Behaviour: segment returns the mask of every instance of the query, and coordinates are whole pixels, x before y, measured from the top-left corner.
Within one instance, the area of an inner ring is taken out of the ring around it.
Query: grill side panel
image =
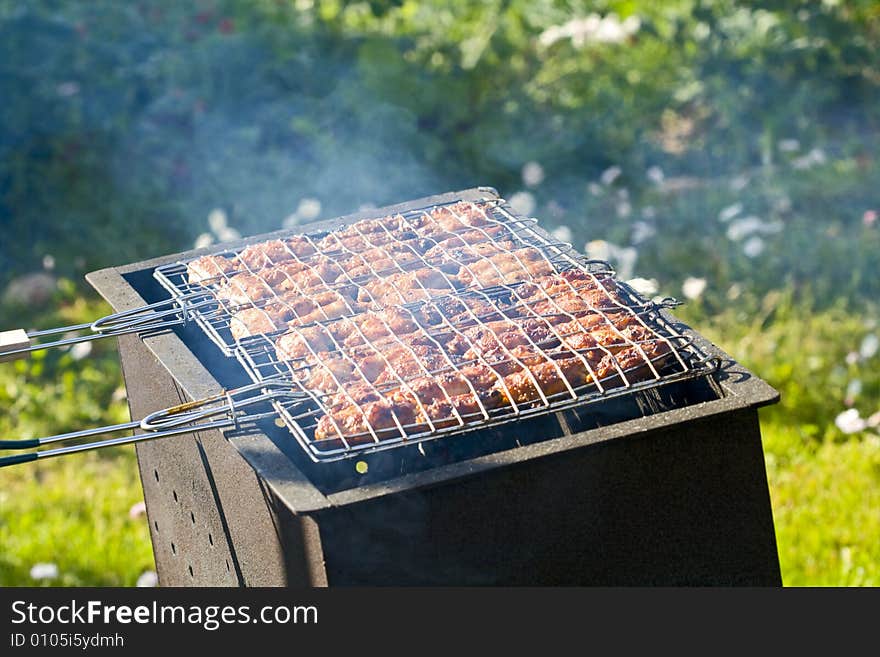
[[[756,410],[746,409],[715,420],[704,419],[513,466],[431,488],[411,490],[393,496],[318,513],[329,585],[590,585],[781,585],[781,580]]]
[[[280,520],[278,505],[273,505],[264,483],[217,430],[137,444],[137,455],[160,586],[271,586],[320,584],[320,569],[307,566],[303,545],[309,533],[299,527],[306,519],[291,517],[286,507]],[[136,335],[119,337],[119,349],[132,419],[141,418],[151,412],[189,400],[174,380]]]

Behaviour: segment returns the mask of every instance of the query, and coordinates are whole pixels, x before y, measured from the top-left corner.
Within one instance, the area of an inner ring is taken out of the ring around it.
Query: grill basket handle
[[[292,382],[281,380],[243,386],[243,387],[155,412],[141,420],[83,430],[41,438],[18,440],[0,440],[0,449],[7,450],[35,449],[45,445],[139,428],[143,433],[106,439],[15,455],[0,457],[0,467],[4,467],[37,460],[108,447],[124,445],[211,429],[237,427],[242,420],[255,421],[277,416],[275,411],[248,413],[240,409],[257,404],[279,400],[294,401],[306,398],[304,394],[293,391]]]
[[[164,300],[133,309],[108,315],[93,322],[29,332],[22,329],[16,329],[0,332],[0,362],[23,358],[35,351],[95,340],[103,338],[162,329],[187,323],[192,310],[207,305],[215,305],[219,303],[210,292],[198,292],[185,297]],[[33,342],[37,339],[53,335],[83,333],[82,334],[48,342]]]

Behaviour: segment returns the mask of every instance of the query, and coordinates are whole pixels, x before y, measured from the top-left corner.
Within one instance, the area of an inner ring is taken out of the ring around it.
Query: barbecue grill
[[[139,430],[137,435],[4,458],[10,464],[111,444],[136,443],[158,573],[162,585],[542,583],[548,584],[693,583],[779,584],[780,578],[756,409],[777,399],[776,392],[668,313],[674,301],[650,302],[616,280],[608,263],[589,260],[516,213],[491,188],[476,188],[344,217],[230,244],[224,252],[195,251],[92,273],[86,278],[119,313],[87,327],[94,333],[74,340],[117,335],[133,421],[115,428]],[[407,251],[410,240],[381,222],[375,234],[365,234],[361,220],[391,216],[406,231],[436,210],[454,218],[461,209],[480,213],[482,254],[435,241]],[[421,402],[414,381],[459,376],[471,365],[500,371],[505,363],[523,373],[515,391],[509,377],[496,376],[495,390],[507,403],[488,403],[471,384],[466,410],[441,387],[438,414]],[[479,350],[455,360],[433,346],[452,339],[469,346],[488,327],[527,322],[543,331],[516,351],[501,343],[493,362]],[[559,353],[572,337],[560,328],[588,315],[573,313],[562,294],[587,292],[598,295],[588,314],[613,340]],[[310,280],[308,288],[295,276],[320,257],[331,269],[356,260],[359,252],[336,234],[378,245],[376,260],[362,258],[360,273]],[[392,305],[429,352],[446,357],[429,365],[413,338],[385,323],[386,340],[380,344],[364,332],[365,312]],[[281,259],[290,265],[279,287],[245,257],[249,245],[285,239]],[[362,409],[382,405],[393,389],[411,401],[417,421],[392,406],[381,425]],[[100,434],[105,428],[1,446],[24,447]],[[389,354],[395,348],[419,378],[401,377]],[[368,349],[386,380],[366,374],[361,357]],[[535,357],[546,367],[552,389],[522,360]],[[358,391],[333,368],[346,367],[365,383]],[[317,371],[336,388],[335,398],[312,384]],[[557,294],[538,284],[549,276],[565,284]],[[561,367],[567,361],[585,375],[575,382]],[[351,424],[343,427],[334,403],[345,405]],[[409,288],[376,284],[386,279],[410,282]],[[330,345],[329,354],[315,349],[316,339]],[[290,358],[281,344],[300,348]],[[323,296],[329,303],[298,305]]]

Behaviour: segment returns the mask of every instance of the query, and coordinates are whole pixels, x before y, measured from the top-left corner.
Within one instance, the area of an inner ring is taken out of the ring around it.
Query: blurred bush
[[[193,3],[38,0],[26,5],[0,0],[0,219],[9,248],[0,253],[0,280],[35,267],[50,252],[64,275],[189,247],[213,207],[223,208],[238,231],[252,233],[278,227],[303,198],[318,198],[325,215],[475,184],[493,184],[508,196],[523,187],[519,172],[528,161],[541,164],[545,182],[531,190],[541,215],[570,227],[578,241],[611,234],[625,240],[639,214],[620,212],[586,190],[611,165],[623,171],[615,187],[663,213],[659,258],[675,280],[693,267],[724,270],[736,248],[709,219],[735,200],[779,230],[761,269],[771,287],[783,277],[798,282],[830,271],[829,286],[876,295],[877,289],[845,272],[856,261],[863,272],[876,265],[876,241],[863,242],[861,216],[870,206],[878,171],[873,157],[880,72],[873,45],[880,37],[877,5],[872,2],[751,2],[679,0],[665,3],[524,1],[452,2],[300,0],[275,2],[203,1]],[[691,176],[705,193],[678,198],[676,181]],[[645,176],[652,169],[666,178],[660,188]],[[682,246],[682,235],[695,237],[696,251]],[[745,175],[750,188],[727,185]]]

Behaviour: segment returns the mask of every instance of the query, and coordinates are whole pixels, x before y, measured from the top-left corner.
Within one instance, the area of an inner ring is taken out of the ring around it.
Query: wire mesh
[[[297,235],[156,268],[155,278],[177,298],[211,290],[221,309],[191,317],[226,354],[237,358],[254,382],[286,380],[309,401],[297,403],[274,402],[280,417],[313,460],[326,461],[502,424],[707,374],[715,367],[691,342],[664,319],[658,305],[644,299],[616,278],[608,263],[587,260],[566,243],[552,241],[535,229],[535,220],[519,218],[501,199],[481,202],[455,202],[364,220],[329,232]]]

